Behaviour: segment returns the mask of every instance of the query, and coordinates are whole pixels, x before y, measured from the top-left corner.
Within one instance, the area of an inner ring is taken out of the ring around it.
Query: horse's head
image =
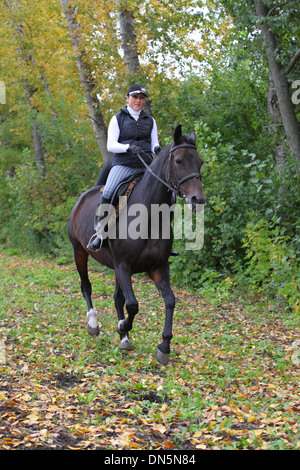
[[[174,142],[170,148],[167,169],[167,181],[174,189],[179,196],[185,199],[186,203],[190,204],[193,211],[197,210],[201,204],[205,204],[206,200],[206,196],[202,188],[200,171],[203,161],[198,154],[196,146],[196,136],[195,131],[192,131],[188,137],[182,133],[181,125],[176,127],[174,134]]]

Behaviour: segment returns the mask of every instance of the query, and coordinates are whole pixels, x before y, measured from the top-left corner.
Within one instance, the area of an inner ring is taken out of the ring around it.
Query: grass
[[[134,288],[141,307],[130,338],[136,349],[123,353],[119,348],[119,339],[116,329],[117,321],[113,303],[114,275],[92,263],[90,275],[94,293],[93,298],[101,325],[99,338],[90,338],[86,330],[86,305],[81,295],[78,274],[73,264],[59,265],[45,261],[0,253],[2,268],[0,324],[0,340],[5,347],[5,361],[0,362],[0,448],[5,449],[171,449],[296,449],[300,447],[299,428],[299,366],[292,361],[294,340],[300,339],[299,326],[290,327],[288,313],[267,312],[252,302],[250,309],[240,302],[228,301],[216,307],[200,296],[185,290],[175,289],[177,300],[170,363],[167,367],[159,365],[154,358],[156,348],[161,340],[164,318],[164,305],[153,284],[141,275],[134,279]]]

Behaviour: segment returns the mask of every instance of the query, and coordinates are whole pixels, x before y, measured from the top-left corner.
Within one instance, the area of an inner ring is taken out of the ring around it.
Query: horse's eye
[[[182,162],[182,160],[180,159],[175,159],[175,163],[177,164],[181,164]]]

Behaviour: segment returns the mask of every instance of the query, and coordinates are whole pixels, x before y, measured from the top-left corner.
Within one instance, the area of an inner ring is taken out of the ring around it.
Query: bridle
[[[177,194],[179,194],[181,184],[190,179],[195,178],[201,179],[201,177],[200,173],[192,173],[178,180],[176,184],[174,184],[171,180],[172,157],[173,152],[179,148],[191,148],[195,150],[197,150],[196,146],[192,144],[180,144],[176,146],[172,146],[169,153],[168,164],[168,170],[167,183],[172,189]],[[174,167],[173,171],[175,175]]]
[[[154,173],[148,164],[144,161],[139,153],[136,154],[140,160],[150,173],[153,176],[164,185],[166,186],[168,190],[176,193],[180,198],[180,191],[181,193],[180,187],[184,182],[190,179],[195,178],[201,179],[200,173],[192,173],[178,180],[176,183],[172,182],[171,178],[172,160],[172,156],[174,151],[180,148],[189,148],[197,150],[196,146],[192,144],[186,144],[182,144],[176,145],[172,144],[169,153],[167,165],[167,182]],[[175,175],[174,167],[173,172]]]

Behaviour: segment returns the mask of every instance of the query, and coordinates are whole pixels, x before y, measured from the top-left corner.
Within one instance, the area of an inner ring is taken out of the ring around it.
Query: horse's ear
[[[178,125],[175,130],[174,133],[174,141],[175,145],[179,145],[181,143],[182,135],[182,129],[181,125]]]
[[[189,137],[196,145],[196,135],[195,130],[192,130],[189,136]]]

